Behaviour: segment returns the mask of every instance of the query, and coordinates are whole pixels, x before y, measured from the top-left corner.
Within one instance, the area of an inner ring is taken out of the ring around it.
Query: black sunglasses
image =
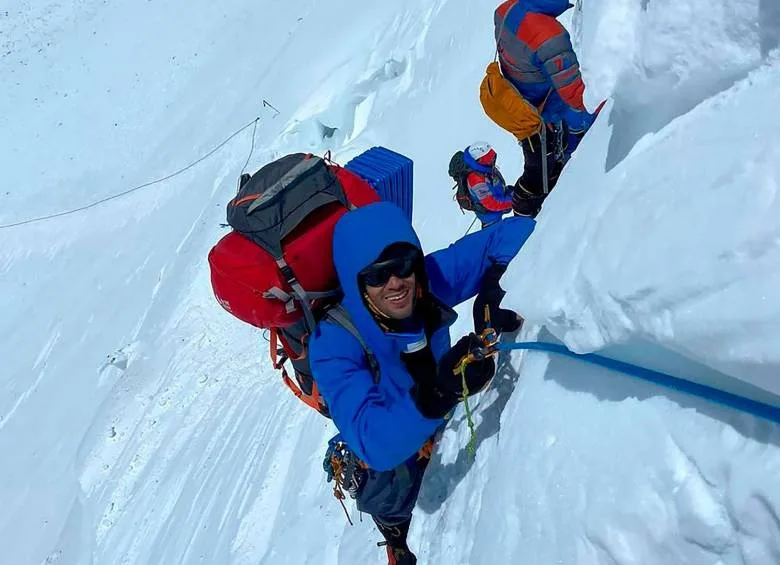
[[[421,255],[419,251],[415,249],[410,249],[402,255],[387,260],[374,263],[362,270],[359,274],[361,282],[365,285],[375,287],[380,287],[385,285],[393,275],[403,280],[414,274],[421,260]]]

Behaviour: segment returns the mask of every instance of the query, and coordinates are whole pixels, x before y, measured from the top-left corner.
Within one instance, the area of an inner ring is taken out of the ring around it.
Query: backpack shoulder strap
[[[338,304],[327,311],[325,318],[330,321],[341,327],[350,333],[359,343],[366,355],[370,370],[375,384],[379,382],[380,376],[379,366],[375,356],[362,337],[355,326],[348,312],[344,309],[342,305]]]

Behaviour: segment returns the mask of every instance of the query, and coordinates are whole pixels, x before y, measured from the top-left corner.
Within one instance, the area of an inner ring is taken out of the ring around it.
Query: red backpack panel
[[[316,308],[319,302],[338,294],[338,282],[332,258],[332,238],[336,222],[350,209],[379,201],[378,195],[368,183],[350,171],[311,155],[292,154],[266,165],[245,182],[237,195],[228,205],[228,220],[234,230],[222,238],[209,253],[212,286],[217,300],[229,312],[243,321],[260,328],[288,327]]]

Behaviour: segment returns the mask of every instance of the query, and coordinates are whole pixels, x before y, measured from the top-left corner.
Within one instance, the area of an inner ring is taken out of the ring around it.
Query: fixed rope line
[[[476,222],[478,218],[477,219],[476,215],[474,219],[464,234],[464,237],[469,234],[469,233]]]
[[[0,224],[0,229],[7,229],[73,214],[89,209],[147,187],[167,181],[187,171],[213,155],[222,148],[234,138],[250,127],[254,126],[252,141],[252,148],[247,159],[247,165],[254,149],[256,127],[261,117],[257,117],[233,133],[208,152],[196,160],[184,167],[164,177],[147,182],[124,191],[101,199],[86,205],[65,211],[28,219],[8,224]]]
[[[780,424],[780,407],[767,404],[705,385],[646,368],[630,363],[617,360],[593,353],[581,354],[573,352],[563,345],[543,342],[529,342],[503,343],[496,344],[498,351],[528,350],[559,354],[611,370],[695,397],[701,398],[720,405]]]
[[[477,440],[477,436],[472,411],[469,404],[469,398],[470,392],[468,388],[465,371],[466,371],[466,363],[462,363],[460,369],[462,391],[462,399],[464,406],[470,437],[467,449],[472,458],[476,458]]]
[[[257,127],[258,122],[260,118],[258,116],[254,121],[253,126],[252,137],[252,141],[250,151],[248,156],[240,172],[239,177],[244,173],[249,163],[254,151],[255,147],[255,142]]]

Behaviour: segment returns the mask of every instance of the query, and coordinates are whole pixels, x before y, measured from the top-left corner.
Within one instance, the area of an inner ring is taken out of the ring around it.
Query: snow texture
[[[465,233],[473,219],[458,212],[445,169],[452,153],[479,139],[491,141],[507,179],[520,175],[522,162],[515,142],[484,118],[475,92],[492,52],[492,4],[452,0],[397,0],[393,2],[246,0],[123,3],[8,0],[0,12],[0,226],[85,205],[183,168],[259,116],[253,144],[251,126],[183,174],[81,212],[0,231],[0,548],[1,564],[379,564],[384,557],[370,519],[349,527],[324,478],[320,462],[333,427],[290,395],[270,366],[261,334],[226,315],[211,296],[205,254],[225,230],[218,225],[252,146],[249,171],[288,151],[331,151],[341,163],[374,145],[385,145],[415,159],[415,225],[427,251],[446,245]],[[777,232],[780,141],[777,95],[780,90],[780,13],[776,0],[583,0],[566,17],[581,56],[589,109],[606,97],[611,100],[546,203],[536,232],[504,278],[508,302],[530,320],[520,339],[561,339],[576,351],[599,351],[779,405],[780,236]],[[528,353],[502,357],[495,385],[474,400],[479,448],[475,460],[467,454],[468,428],[460,408],[442,437],[426,478],[409,540],[423,563],[488,564],[501,563],[759,565],[780,563],[780,426],[567,359]],[[470,329],[467,305],[452,337]]]

